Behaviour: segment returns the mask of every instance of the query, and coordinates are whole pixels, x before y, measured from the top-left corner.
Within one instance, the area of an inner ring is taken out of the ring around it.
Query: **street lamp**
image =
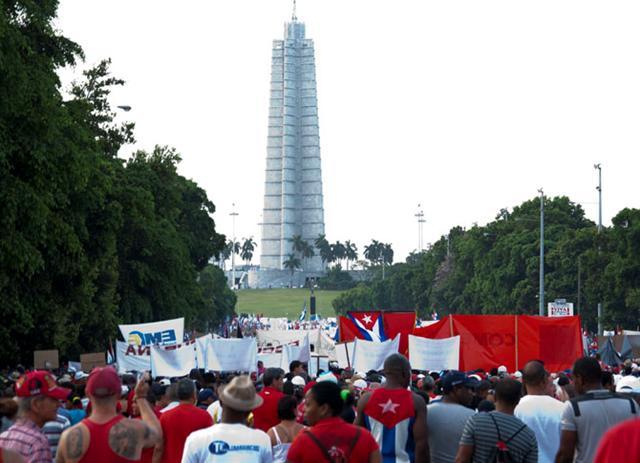
[[[602,230],[602,197],[601,174],[601,165],[599,162],[598,164],[594,164],[594,168],[599,171],[598,172],[598,185],[596,188],[598,192],[599,198],[599,207],[598,228],[598,232],[599,234]]]
[[[239,215],[235,210],[235,203],[232,203],[232,212],[228,215],[232,216],[232,250],[231,248],[232,256],[232,287],[235,291],[235,248],[236,244],[235,227],[235,219]]]
[[[540,252],[539,287],[539,315],[544,317],[544,300],[545,296],[544,283],[544,193],[542,188],[538,189],[538,191],[540,194]]]
[[[419,212],[413,215],[417,218],[418,226],[418,252],[422,252],[423,248],[423,225],[425,222],[424,217],[424,213],[422,209],[420,209],[421,205],[419,204],[418,203]]]

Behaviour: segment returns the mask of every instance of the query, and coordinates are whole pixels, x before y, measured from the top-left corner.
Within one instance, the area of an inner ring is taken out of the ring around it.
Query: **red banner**
[[[481,368],[486,371],[504,364],[511,373],[523,367],[526,362],[533,359],[543,360],[548,371],[560,371],[571,367],[574,361],[583,355],[581,334],[579,317],[556,317],[552,318],[535,316],[493,315],[454,315],[425,327],[414,329],[414,335],[435,339],[440,339],[457,335],[461,335],[460,360],[460,369],[468,371],[474,369]]]
[[[579,316],[565,317],[554,317],[526,316],[518,316],[518,367],[522,368],[527,361],[535,359],[543,361],[547,370],[553,372],[559,371],[571,368],[575,360],[584,355],[581,333],[581,324]]]
[[[385,334],[388,339],[394,339],[397,334],[401,335],[399,348],[399,352],[408,357],[408,334],[411,334],[415,328],[416,313],[412,311],[413,312],[382,312],[383,318]]]

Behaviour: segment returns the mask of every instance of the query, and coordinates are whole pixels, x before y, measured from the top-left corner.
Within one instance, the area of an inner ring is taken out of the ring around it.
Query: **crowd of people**
[[[416,371],[402,354],[393,354],[387,358],[381,371],[360,372],[330,364],[330,369],[310,378],[304,363],[292,361],[287,372],[277,368],[261,368],[257,374],[216,373],[193,370],[187,378],[150,378],[148,374],[120,374],[111,366],[96,368],[88,375],[72,371],[28,371],[21,367],[7,374],[0,402],[0,462],[152,462],[156,463],[257,462],[315,463],[320,462],[558,462],[640,462],[640,422],[637,418],[640,368],[630,361],[616,372],[606,371],[595,357],[578,358],[569,372],[549,372],[541,361],[531,360],[519,371],[509,373],[504,365],[489,371]]]

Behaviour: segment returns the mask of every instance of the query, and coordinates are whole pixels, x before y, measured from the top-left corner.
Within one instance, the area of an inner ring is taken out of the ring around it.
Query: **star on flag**
[[[383,414],[389,412],[396,414],[396,408],[400,406],[399,404],[393,403],[391,399],[388,399],[386,403],[377,404],[382,408],[382,412]]]
[[[370,315],[368,314],[362,318],[362,320],[363,322],[368,325],[372,323],[372,319]]]

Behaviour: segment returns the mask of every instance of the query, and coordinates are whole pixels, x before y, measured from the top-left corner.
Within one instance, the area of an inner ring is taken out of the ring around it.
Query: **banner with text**
[[[256,338],[252,338],[209,339],[206,352],[206,370],[227,372],[232,371],[253,372],[257,370],[257,347]]]
[[[367,341],[360,339],[355,339],[354,351],[352,365],[354,370],[359,371],[366,372],[370,370],[382,370],[385,359],[390,355],[398,352],[400,343],[400,333],[393,340],[389,340],[382,342]]]
[[[438,371],[447,370],[459,370],[460,342],[460,336],[456,336],[443,339],[430,339],[409,335],[408,339],[409,351],[409,358],[412,369],[423,370],[427,371],[432,370]]]
[[[175,346],[165,347],[157,345],[150,346],[151,370],[153,377],[163,376],[166,377],[180,377],[188,375],[192,369],[196,369],[195,345],[195,341]]]
[[[118,325],[124,340],[127,344],[141,346],[148,346],[156,344],[167,345],[182,343],[184,332],[184,317],[175,319],[149,323],[124,325]]]
[[[118,368],[118,372],[122,374],[127,372],[134,371],[142,372],[151,370],[150,349],[149,347],[130,345],[125,342],[116,341],[116,357]]]

